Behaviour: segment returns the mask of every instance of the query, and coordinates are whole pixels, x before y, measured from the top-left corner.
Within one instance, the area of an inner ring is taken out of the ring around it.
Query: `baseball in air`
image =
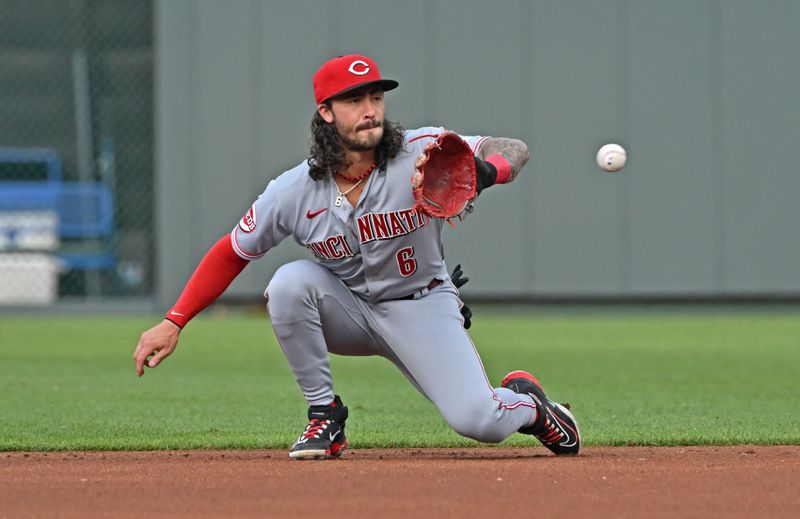
[[[596,160],[598,166],[603,170],[609,172],[616,172],[621,170],[625,165],[627,158],[626,150],[618,144],[610,143],[601,147],[597,153]]]

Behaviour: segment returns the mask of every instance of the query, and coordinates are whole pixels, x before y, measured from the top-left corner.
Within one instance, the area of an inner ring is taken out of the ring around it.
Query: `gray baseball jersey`
[[[231,241],[237,254],[249,260],[260,257],[290,234],[313,253],[317,261],[299,260],[282,265],[271,279],[266,291],[271,322],[281,347],[309,405],[326,405],[335,398],[328,354],[359,355],[381,355],[394,363],[420,392],[432,401],[455,431],[481,441],[498,442],[533,422],[537,410],[530,396],[490,385],[478,353],[463,325],[457,288],[450,281],[444,259],[441,237],[443,222],[416,211],[411,182],[415,160],[444,129],[428,127],[405,132],[405,150],[388,162],[386,171],[372,172],[354,209],[345,198],[338,207],[335,202],[339,192],[332,178],[315,181],[309,177],[307,161],[274,179],[231,233]],[[485,137],[464,137],[475,152]],[[445,281],[428,292],[427,287],[434,278]],[[400,299],[413,294],[415,299]]]
[[[427,127],[404,132],[405,149],[388,162],[386,171],[376,171],[366,179],[363,191],[355,208],[344,198],[337,208],[335,200],[339,194],[334,180],[330,176],[316,182],[308,174],[309,166],[307,161],[284,173],[270,183],[232,232],[232,243],[237,255],[249,260],[259,258],[289,235],[312,252],[318,262],[330,270],[361,298],[370,301],[386,300],[406,296],[424,288],[435,278],[443,280],[448,278],[441,238],[443,220],[431,218],[414,208],[415,202],[410,181],[416,158],[424,152],[424,147],[445,130],[440,127]],[[465,136],[466,140],[475,152],[485,136]]]

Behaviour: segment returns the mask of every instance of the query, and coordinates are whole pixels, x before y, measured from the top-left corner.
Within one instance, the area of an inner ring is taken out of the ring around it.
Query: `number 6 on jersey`
[[[406,247],[399,250],[396,255],[396,258],[400,274],[405,277],[410,277],[417,269],[417,261],[413,258],[414,252],[414,247]]]

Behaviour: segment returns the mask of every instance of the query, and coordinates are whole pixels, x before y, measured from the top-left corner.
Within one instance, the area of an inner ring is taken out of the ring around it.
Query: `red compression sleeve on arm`
[[[182,328],[196,315],[218,298],[238,275],[247,265],[249,261],[241,258],[234,251],[230,241],[230,235],[225,235],[209,250],[192,275],[175,305],[168,311],[165,318]]]
[[[497,173],[496,183],[501,184],[509,182],[511,178],[511,165],[507,159],[501,154],[497,153],[487,157],[485,160],[495,166]]]

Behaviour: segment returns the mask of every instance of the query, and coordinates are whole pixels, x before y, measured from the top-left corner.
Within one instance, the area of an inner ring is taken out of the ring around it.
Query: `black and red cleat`
[[[310,406],[308,412],[309,423],[306,428],[289,450],[289,456],[293,459],[326,459],[339,457],[347,447],[347,443],[345,435],[345,422],[348,416],[348,408],[344,407],[338,394],[330,405]]]
[[[532,425],[520,429],[519,433],[533,435],[546,447],[557,455],[573,455],[578,454],[580,447],[580,434],[577,422],[567,406],[549,400],[545,394],[539,381],[532,375],[524,371],[515,371],[508,374],[502,381],[501,386],[520,394],[528,394],[534,401],[537,407],[537,418]]]

